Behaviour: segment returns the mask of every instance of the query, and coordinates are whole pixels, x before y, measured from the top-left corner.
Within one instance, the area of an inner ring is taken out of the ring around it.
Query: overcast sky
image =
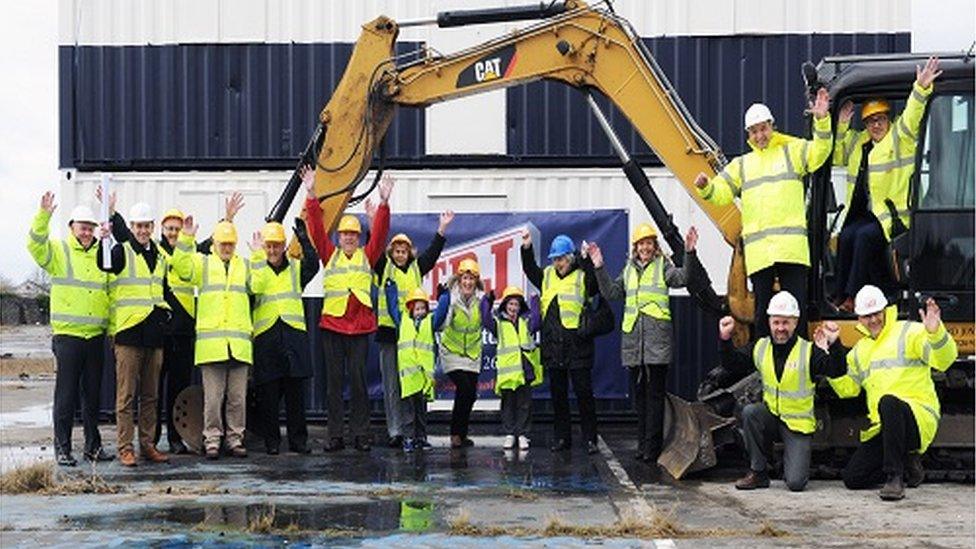
[[[38,208],[40,195],[46,190],[56,190],[58,185],[57,153],[57,20],[55,0],[33,0],[29,2],[4,2],[0,11],[0,73],[4,76],[0,89],[0,201],[0,274],[18,282],[34,271],[34,264],[26,250],[27,231],[32,217]]]

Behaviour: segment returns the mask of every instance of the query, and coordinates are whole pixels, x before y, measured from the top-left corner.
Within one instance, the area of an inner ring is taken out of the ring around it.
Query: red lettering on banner
[[[510,238],[496,242],[489,247],[494,260],[495,268],[494,284],[489,280],[485,280],[485,292],[495,289],[501,291],[508,286],[508,258],[509,252],[513,247],[513,242]]]

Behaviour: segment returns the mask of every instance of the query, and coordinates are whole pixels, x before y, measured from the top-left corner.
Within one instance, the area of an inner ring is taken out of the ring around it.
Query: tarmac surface
[[[791,494],[779,480],[768,490],[741,493],[730,485],[743,471],[739,465],[716,468],[680,481],[634,460],[633,425],[601,425],[601,453],[590,456],[578,448],[557,455],[547,450],[551,426],[537,423],[529,452],[504,453],[495,424],[474,425],[475,447],[460,451],[448,449],[447,424],[434,424],[433,449],[416,455],[376,446],[367,454],[350,449],[330,454],[322,453],[323,426],[311,426],[313,454],[268,456],[254,443],[249,458],[209,461],[197,456],[173,456],[171,464],[123,468],[116,462],[61,470],[61,478],[89,480],[111,493],[1,495],[0,500],[0,546],[270,546],[413,547],[776,547],[974,547],[974,485],[950,483],[924,484],[898,503],[880,502],[876,490],[849,492],[837,481],[812,480],[806,492]],[[51,459],[50,398],[54,383],[49,379],[0,379],[0,468],[4,471]],[[103,438],[114,451],[114,426],[102,425]],[[81,427],[74,432],[75,452],[81,452]],[[383,428],[373,425],[377,439]]]

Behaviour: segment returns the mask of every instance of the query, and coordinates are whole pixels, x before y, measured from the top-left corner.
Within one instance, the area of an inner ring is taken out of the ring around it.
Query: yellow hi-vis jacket
[[[911,179],[915,166],[915,155],[921,122],[927,101],[934,87],[923,88],[916,82],[907,100],[905,108],[901,115],[892,120],[888,133],[870,150],[868,157],[868,192],[871,211],[879,221],[886,237],[890,240],[893,223],[891,213],[885,202],[886,197],[892,201],[898,216],[907,228],[910,220],[908,206]],[[851,128],[849,122],[838,124],[833,160],[834,165],[847,167],[847,204],[851,203],[855,184],[863,156],[863,145],[871,139],[867,130],[857,131]]]
[[[847,375],[829,379],[829,383],[841,398],[854,397],[865,390],[870,426],[859,434],[862,442],[870,439],[880,433],[881,423],[878,406],[881,396],[892,395],[909,404],[918,426],[921,444],[919,451],[924,452],[934,439],[940,417],[940,406],[931,375],[931,368],[944,372],[957,358],[957,344],[942,324],[935,333],[929,333],[921,322],[897,321],[897,306],[890,306],[885,311],[885,324],[877,338],[872,338],[865,328],[859,324],[858,330],[865,334],[847,354]]]
[[[718,205],[726,205],[739,197],[741,205],[742,231],[747,276],[778,263],[810,265],[803,177],[819,168],[830,155],[832,147],[831,121],[829,115],[821,119],[814,119],[814,140],[805,140],[774,132],[766,149],[759,149],[750,141],[751,152],[733,159],[698,192],[705,200]]]
[[[543,319],[547,315],[552,299],[558,299],[557,304],[560,316],[561,325],[567,329],[578,329],[586,294],[585,280],[583,270],[579,268],[560,279],[554,267],[550,265],[545,268],[543,274],[543,286],[541,290],[541,302]]]
[[[108,274],[98,268],[98,245],[92,245],[86,251],[72,234],[62,241],[51,241],[49,233],[50,213],[42,209],[37,213],[30,228],[27,247],[30,254],[39,267],[51,276],[50,317],[53,335],[66,335],[87,339],[105,334],[109,318]]]
[[[497,318],[497,337],[495,393],[500,394],[502,390],[516,389],[525,384],[525,377],[522,365],[523,356],[532,365],[534,376],[531,386],[534,387],[543,384],[543,372],[540,356],[540,352],[528,330],[528,325],[525,318],[519,317],[518,322],[518,328],[508,319]]]
[[[391,279],[395,282],[398,292],[398,305],[401,312],[405,311],[405,304],[406,296],[413,290],[421,286],[422,278],[416,260],[411,260],[405,272],[396,266],[391,257],[386,257],[385,267],[377,287],[381,289],[386,288],[386,281]],[[379,291],[378,296],[377,314],[378,320],[378,325],[393,328],[394,324],[387,308],[385,291]]]
[[[300,274],[300,264],[298,260],[285,257],[288,267],[276,273],[267,262],[264,250],[258,250],[250,257],[251,290],[255,297],[252,316],[253,322],[253,334],[255,338],[269,329],[280,319],[287,325],[300,331],[306,331]]]
[[[184,281],[175,274],[173,266],[173,257],[164,247],[158,246],[162,256],[165,257],[167,263],[166,276],[166,281],[169,286],[170,290],[176,298],[179,304],[190,317],[195,317],[196,312],[195,291],[195,287],[191,284]]]
[[[137,325],[146,319],[152,313],[154,306],[169,310],[171,306],[164,300],[163,289],[163,280],[168,267],[163,254],[158,254],[154,270],[150,272],[145,257],[135,252],[131,242],[123,242],[122,246],[125,254],[125,267],[120,274],[109,274],[110,312],[110,334],[113,335]],[[158,247],[156,243],[151,241],[149,245]]]
[[[624,268],[623,278],[625,294],[624,312],[622,322],[622,331],[628,334],[632,332],[639,314],[645,314],[659,320],[670,321],[671,317],[669,305],[669,291],[664,277],[665,265],[665,258],[659,255],[638,274],[637,269],[630,260]]]
[[[761,375],[763,387],[763,400],[770,412],[780,418],[791,431],[811,435],[816,429],[816,424],[814,408],[814,397],[816,386],[811,375],[811,363],[813,354],[811,342],[798,337],[788,355],[783,370],[781,378],[777,381],[771,340],[769,336],[758,339],[753,349],[753,362]]]
[[[199,291],[196,320],[195,354],[194,359],[196,365],[226,361],[232,358],[248,364],[253,364],[253,353],[251,337],[253,330],[249,300],[250,272],[248,264],[236,253],[226,265],[216,254],[205,255],[194,252],[195,243],[192,237],[181,233],[174,251],[174,269],[177,275],[185,281],[192,283]]]
[[[362,248],[357,248],[350,258],[337,246],[323,270],[323,280],[324,296],[322,314],[334,317],[342,317],[345,313],[350,295],[354,296],[361,304],[372,309],[372,302],[370,294],[372,279],[372,270],[368,260]]]
[[[432,314],[428,314],[418,323],[406,315],[402,317],[398,331],[397,356],[397,364],[401,390],[401,398],[407,398],[418,393],[423,393],[428,401],[432,401],[434,396],[435,345]]]

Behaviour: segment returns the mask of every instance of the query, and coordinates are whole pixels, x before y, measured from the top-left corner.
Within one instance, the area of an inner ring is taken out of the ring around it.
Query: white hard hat
[[[800,314],[800,310],[799,305],[795,297],[787,291],[780,291],[771,298],[766,311],[769,316],[778,316],[799,318]]]
[[[151,222],[155,220],[151,206],[147,203],[143,202],[139,202],[132,206],[129,211],[129,222]]]
[[[79,204],[72,209],[69,219],[69,225],[74,222],[89,223],[98,225],[98,222],[91,207],[86,204]]]
[[[767,121],[771,123],[774,122],[774,118],[769,108],[765,104],[759,103],[753,103],[746,111],[744,117],[745,130],[756,124]]]
[[[859,316],[864,316],[873,314],[883,310],[888,304],[887,298],[884,294],[878,287],[871,285],[865,285],[857,293],[855,299],[855,313]]]

